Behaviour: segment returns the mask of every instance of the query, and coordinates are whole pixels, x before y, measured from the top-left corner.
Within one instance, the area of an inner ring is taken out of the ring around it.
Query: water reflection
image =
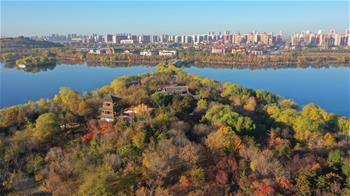
[[[259,64],[202,64],[193,62],[187,62],[181,67],[186,68],[194,67],[203,68],[226,69],[250,70],[271,69],[279,69],[302,68],[318,68],[316,69],[323,68],[339,68],[350,67],[350,64],[338,64],[336,63],[332,64],[328,63],[322,64],[298,64],[288,63],[280,64],[282,63]],[[155,63],[145,62],[144,61],[136,62],[123,61],[110,63],[86,61],[86,62],[80,60],[60,59],[54,64],[27,67],[25,68],[20,68],[16,66],[15,62],[9,62],[3,63],[5,68],[15,68],[27,72],[36,73],[41,72],[50,71],[55,69],[57,65],[64,64],[69,64],[74,65],[85,64],[90,67],[109,67],[113,68],[124,67],[131,67],[139,65],[150,66],[155,66]]]

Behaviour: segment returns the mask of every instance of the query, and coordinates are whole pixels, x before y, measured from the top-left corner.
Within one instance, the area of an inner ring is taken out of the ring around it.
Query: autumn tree
[[[18,126],[24,124],[27,119],[26,115],[22,108],[18,106],[13,106],[11,107],[10,107],[3,109],[0,110],[0,131],[1,129],[1,128],[5,128],[13,126]]]
[[[154,149],[150,148],[146,150],[143,154],[143,158],[142,163],[144,167],[148,169],[151,173],[158,175],[161,177],[163,177],[167,176],[172,169],[174,167],[175,167],[178,159],[177,154],[178,150],[176,146],[169,140],[164,140],[164,139],[159,142],[159,143]]]
[[[144,147],[146,138],[146,132],[142,130],[140,130],[132,137],[132,141],[135,146],[140,149],[142,149]]]
[[[134,177],[132,174],[127,176],[120,174],[108,169],[100,168],[102,169],[99,169],[95,172],[87,173],[84,178],[83,182],[79,187],[78,193],[81,195],[101,195],[105,196],[112,195],[116,195],[117,193],[122,194],[126,194],[131,187],[135,181]]]
[[[241,140],[240,139],[235,133],[232,129],[231,127],[221,127],[216,131],[209,134],[206,140],[206,144],[208,148],[215,152],[233,152],[237,151],[240,147]]]
[[[54,102],[61,107],[72,112],[73,113],[77,113],[79,110],[80,101],[81,97],[79,93],[70,89],[66,87],[62,87],[59,92],[54,98]],[[80,106],[82,107],[84,106]],[[84,108],[80,108],[82,109]]]
[[[191,166],[192,166],[199,163],[201,161],[205,160],[205,150],[202,145],[193,143],[191,143],[181,148],[179,156],[180,160],[181,159],[187,163]]]
[[[257,103],[255,98],[253,97],[249,97],[246,101],[246,102],[243,107],[244,109],[251,112],[255,111],[256,107],[257,107]]]

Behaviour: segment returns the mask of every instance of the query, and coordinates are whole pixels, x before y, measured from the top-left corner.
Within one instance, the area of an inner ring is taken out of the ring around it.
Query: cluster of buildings
[[[104,48],[97,48],[89,49],[88,52],[90,54],[98,54],[96,55],[105,54],[113,54],[117,53],[130,54],[134,54],[144,56],[152,56],[156,55],[168,57],[173,57],[177,55],[177,51],[175,50],[153,50],[155,49],[149,50],[142,50],[138,49],[128,50],[123,50],[117,49],[110,47],[106,47]]]
[[[54,34],[50,34],[52,35],[36,36],[32,36],[31,38],[35,40],[44,40],[59,43],[70,43],[75,42],[77,43],[82,42],[90,38],[89,37],[88,35],[68,34],[66,35]]]
[[[350,47],[350,29],[342,33],[332,31],[325,33],[321,31],[314,33],[309,31],[291,34],[289,41],[282,33],[250,32],[243,34],[239,32],[230,33],[230,30],[223,33],[208,32],[204,34],[184,35],[171,35],[167,34],[155,35],[147,35],[143,34],[139,35],[129,34],[110,34],[102,35],[94,34],[89,36],[76,34],[60,35],[54,34],[50,36],[34,37],[34,39],[38,39],[71,44],[79,44],[76,46],[83,46],[88,48],[87,52],[95,54],[129,53],[147,56],[159,55],[160,56],[176,56],[178,52],[174,49],[181,50],[192,49],[200,51],[209,51],[216,54],[225,54],[229,53],[238,54],[246,54],[261,55],[278,53],[279,49],[285,48],[290,49],[316,47],[321,48],[344,47]],[[133,46],[133,51],[116,51],[116,48],[127,46]],[[171,48],[175,50],[162,50],[162,48]],[[89,50],[89,48],[99,48]]]
[[[294,33],[291,35],[290,42],[290,46],[293,48],[314,47],[324,48],[341,47],[349,47],[350,45],[350,30],[346,30],[344,33],[336,32],[333,30],[329,32],[325,33],[320,30],[316,33],[308,31],[299,33]]]
[[[231,35],[229,31],[226,31],[222,37],[223,44],[247,45],[256,45],[258,44],[271,46],[284,43],[283,42],[283,36],[281,32],[277,34],[270,33],[264,32],[250,32],[246,34],[242,34],[238,32],[237,32]]]
[[[83,35],[72,34],[64,35],[53,34],[49,36],[35,37],[31,38],[37,39],[46,40],[54,42],[61,42],[65,43],[70,42],[93,43],[100,43],[113,45],[114,44],[139,44],[162,43],[168,43],[191,44],[209,44],[215,42],[220,42],[224,44],[234,44],[238,45],[245,44],[258,44],[273,45],[282,42],[282,33],[277,34],[262,32],[251,32],[246,34],[242,34],[238,32],[231,34],[230,31],[226,31],[223,33],[219,32],[217,33],[213,32],[209,32],[205,34],[185,35],[171,35],[167,34],[157,35],[148,35],[140,34],[142,35],[124,34],[110,34],[102,35],[94,34],[89,36]]]
[[[254,45],[233,45],[229,46],[222,44],[216,44],[211,47],[211,53],[214,54],[226,54],[230,53],[233,54],[237,54],[248,55],[246,54],[254,55],[258,55],[271,54],[275,53],[275,54],[279,53],[279,52],[275,50],[277,49],[267,45],[258,45],[260,44]]]
[[[142,51],[141,50],[140,55],[145,56],[151,56],[155,55],[164,56],[173,57],[171,56],[176,56],[177,52],[176,50],[143,50],[145,51]]]
[[[252,32],[245,34],[237,33],[231,34],[230,31],[225,31],[223,35],[220,31],[219,33],[209,32],[207,34],[185,35],[170,35],[166,34],[158,35],[147,35],[117,34],[108,34],[103,36],[95,34],[91,36],[85,41],[90,42],[97,42],[109,44],[138,44],[161,43],[168,43],[191,44],[209,44],[215,42],[220,42],[224,44],[234,44],[238,45],[245,44],[262,44],[271,46],[282,42],[282,33],[277,34],[262,32]]]

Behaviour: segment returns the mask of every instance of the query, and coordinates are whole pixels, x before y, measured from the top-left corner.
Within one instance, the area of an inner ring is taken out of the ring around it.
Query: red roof
[[[223,45],[214,45],[213,48],[218,49],[224,49],[226,47]]]

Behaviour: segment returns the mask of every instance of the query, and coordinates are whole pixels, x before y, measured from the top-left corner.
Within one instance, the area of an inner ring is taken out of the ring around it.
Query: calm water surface
[[[293,99],[300,106],[313,102],[325,109],[326,111],[347,116],[350,116],[350,68],[337,68],[333,67],[329,68],[298,68],[276,69],[241,70],[239,69],[226,69],[204,68],[192,67],[184,70],[190,73],[199,75],[204,77],[208,77],[223,82],[233,82],[249,88],[265,90],[281,96],[285,98]]]
[[[1,64],[0,97],[0,108],[17,104],[25,103],[28,101],[34,101],[43,98],[51,98],[58,93],[60,87],[65,86],[80,92],[89,91],[99,88],[110,83],[115,78],[120,76],[141,74],[151,72],[156,68],[154,67],[138,66],[113,68],[111,67],[101,67],[103,66],[96,67],[88,66],[85,64],[78,64],[70,65],[65,64],[61,65],[57,65],[53,70],[44,71],[35,73],[27,72],[13,68],[6,68]]]
[[[300,105],[304,105],[308,103],[313,102],[323,107],[326,111],[342,115],[350,116],[350,68],[323,68],[319,69],[315,68],[262,69],[254,70],[228,69],[204,68],[190,67],[183,69],[190,73],[214,79],[223,82],[233,82],[249,88],[266,90],[283,97],[292,99]],[[52,98],[59,90],[60,86],[66,86],[71,88],[80,92],[89,91],[108,84],[115,78],[119,76],[140,74],[155,71],[154,67],[137,66],[117,68],[105,67],[92,67],[85,64],[73,65],[57,65],[53,70],[35,73],[27,72],[13,68],[5,68],[1,64],[0,97],[0,106],[1,108],[30,101],[34,101],[43,98]]]

